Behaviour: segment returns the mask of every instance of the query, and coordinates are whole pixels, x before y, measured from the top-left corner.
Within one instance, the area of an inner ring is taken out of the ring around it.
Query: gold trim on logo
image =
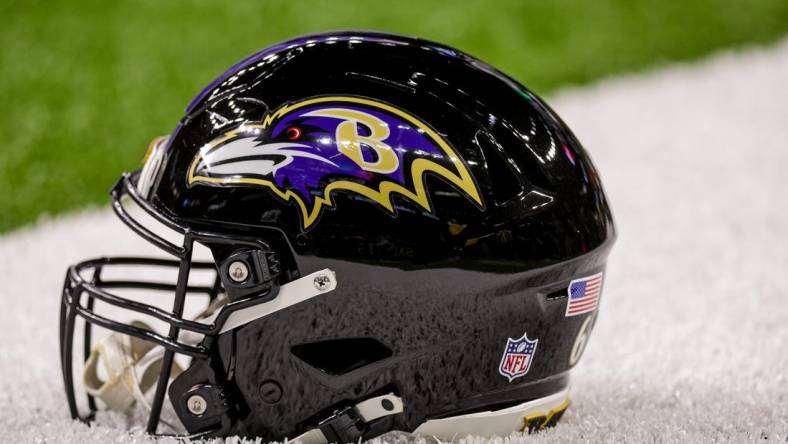
[[[244,125],[225,134],[203,147],[193,160],[188,172],[188,184],[203,183],[218,185],[249,184],[267,187],[283,200],[288,201],[293,200],[298,206],[301,212],[304,229],[310,227],[317,219],[324,207],[333,207],[331,192],[343,190],[355,192],[376,202],[389,211],[394,212],[391,194],[397,193],[415,202],[428,211],[432,211],[424,184],[424,173],[432,172],[447,180],[467,194],[473,201],[482,206],[482,201],[474,180],[456,152],[434,131],[418,119],[392,106],[369,99],[344,96],[328,96],[310,99],[282,107],[265,117],[261,124]],[[355,182],[340,180],[332,182],[325,187],[322,196],[317,196],[310,210],[299,194],[291,190],[282,190],[273,181],[266,179],[239,177],[218,178],[195,175],[195,169],[206,153],[250,129],[259,128],[264,129],[276,119],[296,109],[306,106],[327,102],[334,103],[341,102],[365,105],[384,110],[409,122],[421,130],[445,153],[457,172],[456,174],[445,167],[425,158],[419,158],[413,161],[410,166],[414,189],[413,191],[396,183],[387,180],[380,183],[377,190]]]

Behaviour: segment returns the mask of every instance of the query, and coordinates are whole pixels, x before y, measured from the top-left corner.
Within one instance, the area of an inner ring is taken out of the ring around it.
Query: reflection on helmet
[[[143,170],[124,175],[112,191],[113,209],[133,231],[171,256],[167,259],[117,257],[88,260],[69,268],[64,286],[61,316],[61,359],[71,415],[90,421],[103,408],[129,412],[139,405],[148,416],[147,430],[198,437],[239,435],[270,440],[295,439],[310,443],[355,442],[397,430],[450,439],[456,435],[507,435],[514,431],[532,432],[556,424],[568,405],[569,369],[580,359],[600,304],[606,259],[616,235],[599,176],[582,146],[553,111],[525,87],[475,58],[437,43],[379,33],[341,32],[303,37],[265,49],[229,69],[194,99],[173,134],[156,141]]]

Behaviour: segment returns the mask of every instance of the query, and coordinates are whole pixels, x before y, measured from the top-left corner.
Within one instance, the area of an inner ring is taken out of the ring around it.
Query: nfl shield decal
[[[529,340],[525,332],[522,337],[518,339],[508,338],[500,364],[499,369],[499,373],[508,378],[509,382],[526,374],[529,370],[537,347],[538,339]]]

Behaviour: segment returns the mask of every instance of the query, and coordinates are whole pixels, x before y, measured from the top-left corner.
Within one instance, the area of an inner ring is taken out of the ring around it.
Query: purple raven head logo
[[[267,188],[282,200],[295,202],[299,209],[304,230],[309,228],[318,218],[324,208],[333,206],[332,194],[336,192],[352,192],[366,197],[393,213],[392,193],[401,194],[431,212],[423,175],[429,171],[443,178],[463,192],[472,201],[481,207],[482,201],[473,177],[457,153],[432,129],[415,117],[390,105],[364,98],[350,97],[317,97],[287,105],[267,115],[260,123],[246,124],[226,133],[202,147],[192,161],[187,178],[189,185],[200,184],[223,186],[259,186]]]

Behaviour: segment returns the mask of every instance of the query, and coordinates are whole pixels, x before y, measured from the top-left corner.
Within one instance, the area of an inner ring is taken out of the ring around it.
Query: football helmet
[[[89,421],[100,408],[127,412],[137,405],[148,410],[147,431],[202,437],[237,435],[273,440],[296,439],[310,443],[355,442],[395,430],[446,438],[466,435],[503,435],[555,425],[568,405],[569,371],[580,357],[595,320],[607,257],[616,232],[599,177],[585,150],[561,119],[534,93],[496,69],[460,51],[430,41],[380,33],[338,32],[302,37],[261,50],[227,70],[193,99],[172,133],[151,143],[142,169],[122,176],[111,192],[112,208],[127,226],[170,258],[110,257],[88,260],[68,268],[63,290],[60,328],[62,369],[71,416]],[[146,269],[143,278],[113,277],[108,272],[126,267]],[[160,270],[171,270],[172,281],[159,281]],[[194,256],[197,249],[210,252],[205,261]],[[108,335],[98,339],[97,327]]]

